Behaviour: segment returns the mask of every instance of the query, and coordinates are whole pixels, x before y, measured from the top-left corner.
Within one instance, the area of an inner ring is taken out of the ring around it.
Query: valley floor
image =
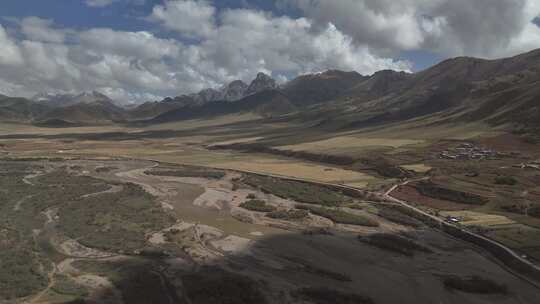
[[[3,235],[0,254],[21,258],[5,263],[11,270],[0,276],[0,300],[9,303],[71,303],[224,303],[233,298],[235,303],[330,303],[382,303],[533,303],[540,295],[540,289],[513,273],[486,252],[434,229],[395,208],[397,203],[384,197],[384,192],[442,221],[457,221],[456,225],[503,243],[534,263],[540,260],[540,220],[536,203],[540,197],[540,172],[533,168],[540,157],[540,148],[512,136],[474,126],[442,129],[434,128],[420,132],[392,129],[329,135],[299,124],[285,124],[248,117],[224,117],[211,121],[200,121],[136,128],[119,126],[55,129],[0,125],[0,170],[2,178],[0,231]],[[499,152],[498,157],[451,159],[442,156],[463,153],[463,146]],[[349,187],[362,190],[355,196],[345,190]],[[18,291],[24,282],[26,293]],[[37,254],[29,249],[38,245]]]

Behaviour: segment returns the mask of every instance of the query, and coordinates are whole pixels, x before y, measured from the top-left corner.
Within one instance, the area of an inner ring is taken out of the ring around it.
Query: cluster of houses
[[[439,157],[443,159],[461,160],[478,159],[489,159],[505,157],[509,157],[513,156],[512,153],[504,153],[495,151],[491,149],[487,149],[476,146],[470,143],[464,143],[454,148],[443,151],[440,153]]]

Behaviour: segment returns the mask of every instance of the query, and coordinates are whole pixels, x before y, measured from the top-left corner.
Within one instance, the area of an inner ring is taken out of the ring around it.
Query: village
[[[491,159],[501,158],[514,157],[519,155],[519,153],[513,152],[508,153],[502,152],[498,152],[494,150],[480,147],[474,145],[470,143],[463,143],[459,145],[459,146],[442,151],[439,155],[439,158],[443,159],[458,160],[467,160],[474,159],[478,160]]]

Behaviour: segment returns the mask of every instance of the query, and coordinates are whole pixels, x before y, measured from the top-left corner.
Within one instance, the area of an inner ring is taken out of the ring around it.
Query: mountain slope
[[[99,101],[107,101],[113,103],[115,102],[109,98],[109,97],[96,91],[89,92],[85,92],[78,94],[39,94],[33,97],[33,100],[39,103],[46,105],[50,107],[65,107],[75,105],[81,103],[91,103]]]
[[[540,49],[532,52],[509,58],[494,60],[487,60],[464,57],[450,59],[419,73],[399,75],[395,72],[378,72],[351,90],[347,102],[336,102],[332,104],[333,108],[341,111],[340,115],[344,122],[343,128],[352,129],[370,125],[400,121],[430,115],[439,115],[439,123],[460,122],[477,122],[482,121],[497,126],[505,124],[530,127],[540,125],[540,120],[535,111],[540,102],[536,89],[540,82]],[[377,81],[381,73],[394,74],[381,81]],[[380,86],[370,86],[371,82],[384,84],[382,91]]]
[[[16,122],[27,122],[31,121],[36,117],[49,110],[47,106],[39,104],[24,98],[8,97],[0,94],[0,120],[5,122],[9,121]]]
[[[332,70],[322,73],[299,76],[285,85],[283,89],[284,94],[297,106],[307,106],[331,100],[340,96],[344,93],[368,78],[359,74],[356,72],[344,72],[335,70]]]
[[[115,105],[111,102],[106,100],[100,100],[87,103],[84,102],[68,106],[56,108],[36,118],[36,123],[41,124],[48,121],[62,120],[68,123],[85,124],[101,124],[122,121],[128,118],[128,115],[125,110]]]
[[[150,123],[159,123],[182,120],[197,118],[205,118],[222,115],[246,113],[255,113],[265,117],[270,117],[277,116],[293,112],[296,108],[283,93],[277,90],[266,90],[261,92],[248,96],[238,101],[229,103],[221,102],[216,102],[198,106],[184,106],[164,113],[148,121]]]

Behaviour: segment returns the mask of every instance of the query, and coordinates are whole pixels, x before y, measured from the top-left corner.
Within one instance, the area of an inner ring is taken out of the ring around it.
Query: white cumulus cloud
[[[152,13],[147,19],[160,23],[167,29],[179,32],[187,36],[201,36],[206,37],[213,34],[215,26],[215,19],[216,9],[210,2],[203,0],[194,1],[190,0],[167,0],[164,5],[158,5],[154,7]]]
[[[468,55],[490,57],[517,54],[540,46],[540,28],[531,21],[540,14],[540,3],[536,0],[332,0],[275,0],[284,5],[291,5],[303,11],[304,17],[278,16],[254,8],[234,9],[219,9],[210,0],[166,0],[147,13],[148,30],[134,31],[123,31],[107,28],[72,29],[63,27],[52,20],[30,17],[10,23],[10,28],[0,22],[0,93],[15,95],[30,96],[40,92],[73,92],[97,90],[125,102],[139,102],[193,92],[209,87],[217,87],[227,82],[238,79],[250,82],[258,72],[266,72],[282,82],[296,75],[330,69],[354,70],[367,75],[382,69],[411,70],[412,62],[394,59],[399,52],[406,50],[426,50],[442,55]],[[88,0],[86,4],[101,7],[115,2],[110,0]],[[141,0],[123,0],[138,4]]]
[[[461,55],[485,57],[489,58],[512,55],[540,46],[538,38],[539,29],[531,21],[540,14],[540,1],[536,0],[406,0],[399,1],[391,0],[276,0],[281,7],[294,7],[299,9],[309,18],[313,19],[315,23],[324,26],[329,22],[335,24],[338,29],[354,38],[355,43],[369,45],[380,53],[394,53],[405,50],[427,50],[445,56],[456,56]]]
[[[85,0],[86,5],[90,6],[91,7],[106,7],[119,0]]]

